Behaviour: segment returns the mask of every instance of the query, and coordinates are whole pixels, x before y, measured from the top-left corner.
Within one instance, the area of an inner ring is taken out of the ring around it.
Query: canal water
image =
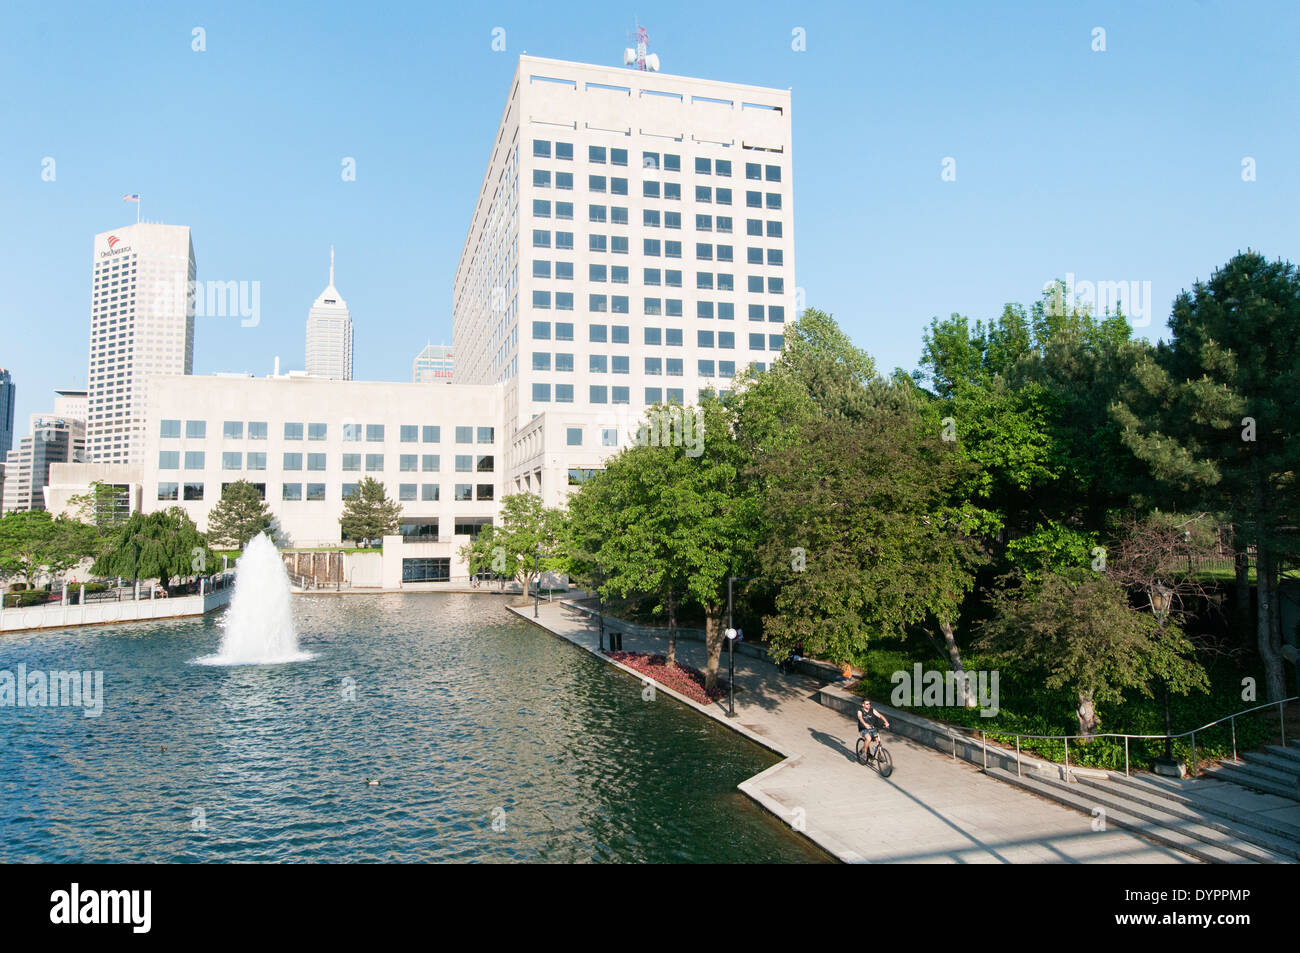
[[[646,702],[640,682],[511,615],[496,595],[390,595],[295,598],[292,608],[307,661],[262,667],[195,665],[219,647],[221,617],[11,635],[0,639],[0,680],[24,667],[27,680],[58,671],[102,672],[102,713],[86,718],[86,707],[39,705],[0,705],[0,862],[164,862],[818,862],[828,857],[735,790],[738,782],[775,762],[775,756],[660,693]]]

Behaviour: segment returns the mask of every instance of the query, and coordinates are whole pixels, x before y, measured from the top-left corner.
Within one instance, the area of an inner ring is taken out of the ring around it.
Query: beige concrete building
[[[764,368],[784,346],[784,325],[795,316],[791,120],[789,91],[523,56],[513,78],[456,275],[452,299],[458,381],[504,386],[506,461],[504,477],[511,490],[539,491],[548,504],[562,500],[571,482],[629,440],[643,409],[658,402],[690,403],[706,388],[727,390],[733,375],[751,363]]]
[[[281,545],[301,547],[333,546],[343,542],[339,522],[344,500],[367,475],[380,481],[403,509],[402,535],[413,542],[437,544],[439,557],[448,557],[496,515],[501,483],[498,461],[500,456],[501,388],[490,385],[448,385],[436,388],[414,383],[338,381],[296,375],[283,377],[189,376],[160,379],[152,392],[143,480],[145,512],[180,505],[202,529],[225,484],[244,479],[259,487],[274,517]]]

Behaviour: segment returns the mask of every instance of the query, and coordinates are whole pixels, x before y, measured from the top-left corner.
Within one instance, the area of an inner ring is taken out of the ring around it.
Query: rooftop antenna
[[[648,35],[646,29],[640,25],[638,21],[636,28],[636,49],[626,48],[624,52],[624,64],[635,68],[640,71],[659,71],[660,65],[657,54],[647,54]]]

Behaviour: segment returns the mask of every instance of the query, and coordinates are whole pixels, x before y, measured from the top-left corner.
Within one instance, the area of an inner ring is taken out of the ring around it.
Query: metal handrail
[[[1129,740],[1165,740],[1191,736],[1192,752],[1191,774],[1196,777],[1197,767],[1195,752],[1195,734],[1225,722],[1230,722],[1232,730],[1233,760],[1238,760],[1237,755],[1235,725],[1235,718],[1278,705],[1282,744],[1286,744],[1284,705],[1299,700],[1300,696],[1291,696],[1281,700],[1267,703],[1224,716],[1197,728],[1175,734],[1161,734],[1147,735],[1107,732],[1088,735],[1075,734],[1063,735],[1042,735],[985,729],[980,730],[981,741],[985,748],[985,760],[987,761],[987,736],[1015,738],[1016,742],[1017,774],[1021,773],[1021,739],[1062,740],[1065,745],[1065,768],[1069,767],[1068,739],[1124,738],[1125,742],[1125,776],[1129,775]]]

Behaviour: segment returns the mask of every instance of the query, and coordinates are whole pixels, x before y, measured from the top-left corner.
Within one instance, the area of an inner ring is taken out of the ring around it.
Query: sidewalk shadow
[[[812,738],[823,745],[844,756],[849,760],[856,763],[857,759],[856,752],[839,739],[825,732],[809,727],[809,732]]]

